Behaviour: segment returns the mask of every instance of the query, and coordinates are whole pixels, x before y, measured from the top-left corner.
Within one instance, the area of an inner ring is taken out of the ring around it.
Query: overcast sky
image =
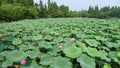
[[[52,0],[50,1],[55,1],[58,5],[62,5],[63,4],[67,6],[69,6],[70,10],[74,10],[77,11],[81,10],[85,10],[89,8],[89,5],[94,6],[98,5],[100,8],[106,6],[119,6],[120,8],[120,0]],[[48,0],[41,0],[44,2],[42,3],[47,3]],[[39,2],[39,0],[34,0],[36,4],[36,2]]]

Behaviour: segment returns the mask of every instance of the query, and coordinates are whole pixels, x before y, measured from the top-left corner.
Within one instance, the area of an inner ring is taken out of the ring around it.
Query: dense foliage
[[[62,5],[59,7],[56,2],[52,2],[49,0],[48,1],[48,7],[45,3],[45,6],[42,1],[43,0],[40,0],[40,3],[36,3],[34,4],[33,0],[1,0],[0,3],[0,20],[13,21],[23,19],[28,19],[43,18],[47,18],[56,17],[54,18],[59,17],[66,17],[70,16],[69,13],[69,8],[68,6]]]
[[[42,18],[51,17],[55,18],[62,17],[82,17],[97,18],[108,18],[115,17],[120,18],[120,7],[115,6],[109,7],[111,6],[105,6],[107,7],[100,8],[97,6],[93,7],[91,6],[90,5],[88,10],[76,11],[71,11],[68,6],[63,5],[59,6],[58,6],[56,2],[50,2],[50,0],[48,0],[48,5],[47,3],[48,7],[42,3],[42,0],[39,1],[41,2],[37,4],[37,2],[35,5],[39,13],[39,17],[44,17]]]
[[[13,21],[24,19],[28,19],[43,18],[52,18],[67,17],[83,17],[98,18],[107,18],[116,17],[120,18],[120,7],[114,6],[116,7],[112,6],[114,7],[106,7],[100,8],[97,6],[93,7],[91,6],[90,5],[88,10],[76,11],[71,11],[68,6],[62,5],[58,6],[56,2],[48,0],[47,4],[43,4],[42,0],[39,1],[41,2],[35,3],[34,4],[34,0],[0,0],[0,20]]]
[[[49,0],[48,1],[47,5],[45,4],[43,4],[42,0],[40,0],[40,2],[39,3],[35,3],[35,6],[38,11],[40,19],[41,18],[52,18],[65,17],[70,17],[71,16],[70,12],[69,7],[64,5],[58,6],[56,2],[52,2]]]
[[[118,19],[103,19],[77,18],[59,18],[55,19],[50,19],[30,20],[24,20],[16,22],[9,23],[3,24],[0,25],[0,68],[14,68],[12,67],[18,68],[16,67],[25,68],[119,68],[120,66],[120,20]]]
[[[79,12],[79,14],[77,15],[84,17],[97,18],[109,18],[113,17],[120,18],[120,7],[114,6],[112,7],[108,6],[101,8],[97,7],[99,6],[92,7],[90,5],[88,10],[86,10]]]
[[[34,4],[33,0],[0,0],[0,20],[12,21],[16,20],[25,19],[26,18],[31,19],[38,18],[38,13],[36,9],[34,8]]]

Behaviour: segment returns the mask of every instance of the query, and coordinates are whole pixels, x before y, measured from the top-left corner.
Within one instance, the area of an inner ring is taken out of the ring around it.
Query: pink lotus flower
[[[60,48],[60,49],[64,47],[61,45],[59,45],[58,48]]]
[[[26,64],[26,60],[23,59],[21,60],[20,61],[22,65]]]
[[[73,42],[75,41],[75,38],[70,38],[70,41]]]

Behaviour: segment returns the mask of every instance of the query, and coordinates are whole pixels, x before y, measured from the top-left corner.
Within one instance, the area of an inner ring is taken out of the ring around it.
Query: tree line
[[[47,4],[43,4],[42,0],[39,1],[41,2],[37,3],[33,3],[35,2],[32,0],[0,0],[0,20],[13,21],[23,19],[29,19],[44,18],[52,18],[67,17],[83,17],[98,18],[107,18],[116,17],[120,18],[120,7],[115,6],[111,7],[107,6],[102,8],[100,8],[97,6],[93,7],[91,6],[90,5],[88,10],[76,11],[71,11],[68,6],[62,5],[58,6],[56,2],[48,0]]]
[[[113,7],[107,6],[104,7],[99,9],[99,7],[97,6],[93,7],[91,6],[90,5],[88,10],[84,10],[80,12],[79,11],[79,16],[84,17],[97,18],[112,18],[113,17],[120,18],[120,7],[114,6]]]
[[[43,4],[42,0],[40,0],[40,2],[39,3],[35,3],[35,7],[37,10],[39,14],[39,17],[42,18],[52,18],[65,17],[70,17],[70,15],[69,11],[70,11],[68,6],[63,5],[59,6],[58,6],[56,2],[52,2],[49,0],[48,1],[48,3],[47,4]]]
[[[70,12],[69,7],[64,5],[58,6],[56,2],[52,2],[49,0],[48,1],[48,3],[47,4],[43,4],[42,0],[39,1],[41,2],[37,3],[35,3],[35,5],[33,0],[0,0],[0,20],[13,21],[19,20],[22,19],[29,19],[44,18],[52,18],[65,17],[69,17],[71,16]]]
[[[38,18],[38,13],[36,9],[34,8],[34,4],[33,0],[0,0],[0,19],[2,20],[11,21],[23,19],[27,19],[25,18],[31,19]]]

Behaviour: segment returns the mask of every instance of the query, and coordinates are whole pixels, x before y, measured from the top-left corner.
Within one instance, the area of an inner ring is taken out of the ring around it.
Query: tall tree
[[[92,6],[89,6],[88,13],[89,13],[89,17],[93,17],[94,9]]]
[[[38,3],[35,3],[35,8],[38,9],[39,7]]]
[[[28,6],[34,6],[34,1],[32,0],[28,0]]]
[[[12,20],[12,15],[13,11],[12,13],[13,7],[11,4],[3,4],[2,6],[1,4],[0,11],[0,19],[7,20],[8,21]]]
[[[32,8],[27,8],[25,11],[24,17],[28,19],[33,19],[38,18],[38,13],[36,9],[31,7]]]
[[[44,16],[42,17],[46,18],[47,16],[47,5],[45,4],[43,9],[44,13],[43,12]]]
[[[35,7],[38,12],[39,12],[39,4],[37,3],[35,3]]]
[[[0,7],[2,5],[2,1],[0,0]]]
[[[92,13],[92,8],[93,7],[89,6],[88,13]]]
[[[51,4],[51,8],[50,9],[51,15],[52,17],[56,17],[58,9],[58,6],[56,2],[52,2]]]
[[[105,12],[110,11],[110,6],[106,6],[100,9],[100,10]]]
[[[51,5],[51,4],[50,0],[48,0],[48,9],[50,9]]]
[[[97,18],[98,16],[99,18],[99,10],[98,6],[99,5],[95,6],[95,8],[93,12],[93,16]]]
[[[0,9],[0,19],[6,20],[9,21],[18,20],[28,18],[33,18],[31,19],[35,18],[38,18],[38,13],[35,8],[34,5],[33,0],[0,0],[1,4]]]
[[[48,13],[47,17],[51,18],[52,16],[52,8],[51,10],[52,6],[51,8],[51,2],[52,1],[48,0]]]
[[[25,11],[24,7],[22,7],[18,5],[17,5],[13,7],[13,9],[12,13],[13,11],[12,16],[13,20],[19,20],[24,18],[24,9]]]
[[[68,17],[69,15],[69,7],[64,5],[61,5],[60,8],[60,12],[61,10],[62,17]]]
[[[43,17],[44,13],[43,15],[44,11],[43,10],[44,8],[42,0],[40,0],[40,4],[39,13],[39,17]]]
[[[29,7],[30,6],[34,6],[34,1],[32,0],[18,0],[17,2],[23,5],[24,6]]]
[[[15,2],[12,0],[6,0],[6,4],[7,3],[11,4]]]

